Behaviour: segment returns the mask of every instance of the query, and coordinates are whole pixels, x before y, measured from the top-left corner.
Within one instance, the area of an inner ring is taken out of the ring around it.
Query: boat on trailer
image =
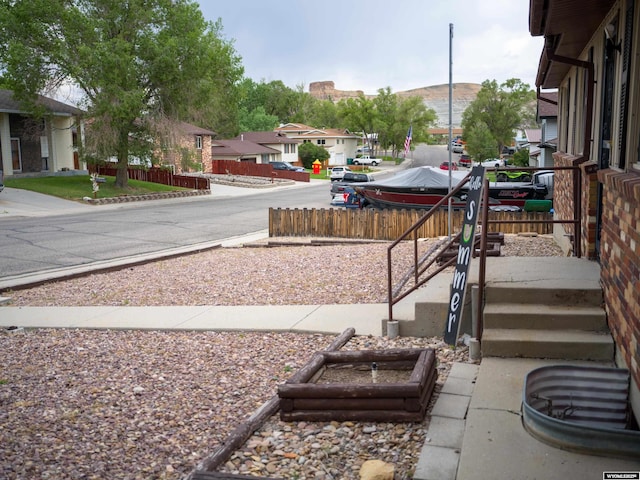
[[[449,173],[451,173],[451,189],[455,188],[458,184],[464,180],[468,172],[460,171],[447,171],[428,166],[407,169],[386,179],[354,185],[355,190],[361,198],[360,204],[364,207],[385,208],[401,208],[428,209],[434,206],[449,193]],[[548,192],[546,185],[529,182],[489,182],[489,189],[490,207],[523,208],[527,200],[544,200]],[[457,208],[464,208],[466,204],[466,186],[452,198],[452,207]]]

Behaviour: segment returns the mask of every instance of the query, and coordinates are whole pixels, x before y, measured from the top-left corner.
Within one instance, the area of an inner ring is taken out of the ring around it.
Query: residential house
[[[526,144],[529,151],[529,162],[530,166],[538,166],[538,158],[540,155],[540,149],[539,145],[541,142],[541,136],[542,132],[541,129],[524,129],[525,144]]]
[[[630,370],[632,380],[630,399],[636,418],[640,416],[640,118],[640,0],[530,0],[529,28],[531,36],[544,36],[544,46],[539,63],[536,81],[537,89],[558,89],[558,120],[557,151],[553,155],[555,166],[579,166],[582,174],[579,209],[582,225],[578,232],[572,224],[556,225],[556,236],[562,245],[562,238],[572,238],[574,251],[578,243],[589,258],[600,263],[601,279],[608,322],[616,347],[615,363]],[[571,218],[574,211],[572,196],[572,173],[558,170],[555,175],[554,207],[559,218]]]
[[[290,138],[298,140],[304,143],[313,143],[326,149],[330,153],[329,165],[346,165],[348,158],[354,158],[356,155],[358,140],[361,138],[345,129],[318,129],[302,124],[288,123],[275,129],[276,132],[284,133]]]
[[[538,144],[539,152],[537,163],[533,166],[544,167],[550,167],[554,165],[553,154],[556,150],[557,136],[557,124],[558,108],[557,103],[558,95],[557,91],[541,93],[537,105],[537,120],[541,127],[540,143]]]
[[[216,132],[183,122],[176,126],[172,132],[173,138],[172,145],[163,148],[160,154],[163,165],[169,165],[173,168],[175,173],[179,173],[194,171],[210,171],[212,150],[212,142]]]
[[[279,158],[272,158],[270,155],[267,162],[262,161],[259,163],[268,163],[268,161],[283,161],[293,164],[297,163],[299,159],[298,152],[298,146],[301,142],[292,138],[289,138],[285,133],[276,131],[261,131],[257,132],[245,132],[238,136],[235,140],[240,140],[249,141],[280,152]]]
[[[82,129],[80,118],[83,114],[82,110],[47,97],[39,96],[38,103],[43,106],[47,112],[43,119],[36,120],[28,114],[14,97],[12,91],[0,89],[0,146],[1,168],[7,178],[14,175],[85,169],[86,165],[81,165],[78,158],[77,149],[78,132]]]
[[[211,149],[213,161],[218,160],[228,160],[240,162],[262,163],[266,164],[272,161],[280,161],[281,152],[277,149],[262,145],[245,139],[241,137],[240,139],[224,140],[214,140]],[[204,171],[211,172],[209,167]]]

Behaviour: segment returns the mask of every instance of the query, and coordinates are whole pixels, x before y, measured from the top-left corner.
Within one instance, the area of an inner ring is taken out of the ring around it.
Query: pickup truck
[[[340,181],[332,182],[330,191],[332,199],[337,195],[341,195],[345,192],[345,187],[349,185],[354,183],[369,182],[374,180],[373,176],[369,174],[350,172],[345,172],[343,177]]]
[[[354,165],[367,165],[378,166],[381,161],[381,159],[376,158],[372,158],[368,155],[363,155],[363,156],[355,158],[353,161]]]

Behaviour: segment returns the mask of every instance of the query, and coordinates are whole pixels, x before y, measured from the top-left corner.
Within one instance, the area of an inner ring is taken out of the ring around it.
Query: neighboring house
[[[13,92],[0,89],[0,148],[1,166],[6,178],[14,175],[84,169],[86,167],[79,162],[77,152],[78,131],[82,128],[80,121],[83,111],[74,107],[40,95],[38,101],[47,111],[45,118],[37,122],[26,113],[18,101],[14,99]]]
[[[630,399],[636,418],[640,418],[640,126],[637,116],[640,111],[640,1],[636,0],[530,0],[529,27],[532,36],[544,36],[545,46],[540,59],[536,82],[537,89],[558,89],[558,115],[557,152],[552,155],[557,166],[579,166],[582,171],[580,209],[582,228],[577,232],[571,224],[556,224],[555,233],[560,244],[573,237],[590,259],[599,262],[607,319],[616,347],[616,364],[630,370],[631,382]],[[573,214],[571,172],[557,171],[555,175],[554,208],[559,218],[571,218]]]
[[[550,167],[554,165],[553,154],[557,148],[557,137],[558,131],[557,124],[558,108],[557,104],[558,96],[558,91],[553,92],[545,92],[540,94],[537,105],[537,120],[541,127],[541,133],[539,146],[540,152],[536,166],[541,167]]]
[[[285,133],[276,131],[264,131],[262,132],[245,132],[234,139],[239,140],[249,141],[280,152],[280,158],[259,162],[262,163],[268,163],[268,161],[282,161],[294,164],[298,161],[298,145],[302,142],[288,137]]]
[[[532,166],[537,166],[539,162],[539,158],[541,151],[539,145],[541,142],[542,129],[524,129],[524,134],[529,151],[529,164]]]
[[[262,163],[266,164],[272,161],[281,161],[281,153],[279,150],[272,148],[241,138],[240,139],[224,140],[214,140],[211,149],[213,161],[218,160],[228,160],[242,162]],[[211,168],[206,168],[205,172],[212,172]]]
[[[347,162],[347,158],[355,158],[357,147],[360,137],[352,133],[345,129],[317,129],[307,125],[290,123],[274,129],[277,132],[283,133],[289,137],[304,143],[313,143],[326,149],[330,153],[329,165],[345,165]]]
[[[212,140],[216,133],[210,130],[183,122],[176,127],[172,133],[173,137],[172,145],[162,149],[160,154],[162,165],[171,165],[175,172],[179,174],[184,172],[197,171],[210,171],[212,150]],[[206,169],[208,165],[209,170]]]

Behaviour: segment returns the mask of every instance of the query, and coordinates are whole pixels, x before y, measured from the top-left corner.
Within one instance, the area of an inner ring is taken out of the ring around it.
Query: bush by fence
[[[395,240],[427,212],[423,210],[332,209],[278,209],[270,208],[269,213],[269,236],[288,236],[329,237],[382,240]],[[553,223],[520,223],[516,224],[506,223],[490,225],[488,231],[508,233],[535,232],[541,234],[551,234],[553,229]],[[448,235],[448,211],[440,210],[427,221],[419,231],[418,235],[422,238],[430,238]],[[553,214],[545,212],[489,212],[489,220],[527,220],[532,221],[553,220]],[[452,213],[452,224],[453,232],[460,232],[464,211],[455,209]]]
[[[210,181],[207,177],[202,177],[182,175],[174,175],[171,171],[157,168],[152,168],[147,170],[135,168],[128,168],[128,175],[130,179],[144,181],[197,190],[210,190]],[[97,166],[96,170],[99,175],[116,176],[117,169],[105,166]]]

